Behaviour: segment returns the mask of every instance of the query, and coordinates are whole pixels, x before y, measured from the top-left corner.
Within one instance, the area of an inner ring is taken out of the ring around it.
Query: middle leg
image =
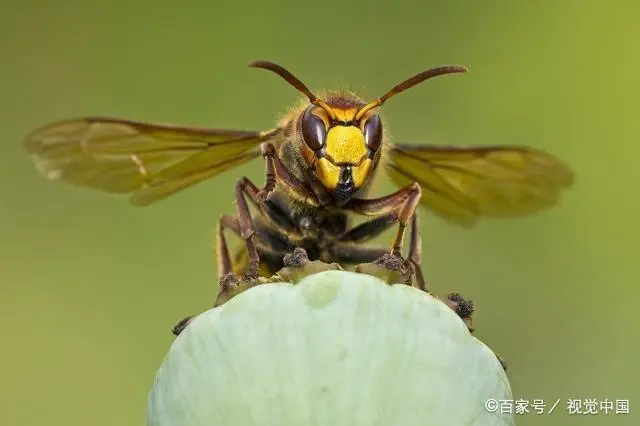
[[[396,223],[397,221],[395,212],[391,212],[377,217],[352,228],[339,237],[339,242],[352,243],[361,243],[366,242],[378,236]]]

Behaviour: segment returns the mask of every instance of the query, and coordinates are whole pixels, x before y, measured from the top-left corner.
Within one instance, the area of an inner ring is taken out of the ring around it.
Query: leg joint
[[[236,182],[235,187],[236,192],[241,193],[243,193],[246,187],[250,185],[251,183],[248,178],[243,176],[239,178]]]
[[[262,155],[265,159],[273,157],[276,155],[276,150],[273,144],[269,142],[263,142],[260,146]]]
[[[421,197],[422,193],[422,190],[420,186],[417,182],[413,182],[410,186],[410,196],[419,197],[417,198]]]

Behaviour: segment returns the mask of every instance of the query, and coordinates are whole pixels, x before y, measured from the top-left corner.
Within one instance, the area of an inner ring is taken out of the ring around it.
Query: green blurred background
[[[233,212],[231,185],[243,174],[262,182],[262,162],[255,162],[149,208],[134,208],[124,200],[47,181],[37,174],[20,144],[24,134],[34,127],[57,119],[85,115],[105,115],[231,128],[266,130],[298,98],[294,90],[272,75],[245,67],[251,59],[268,59],[285,64],[313,88],[350,87],[369,99],[425,67],[449,63],[469,65],[470,74],[434,80],[391,100],[383,111],[396,141],[478,144],[517,143],[548,150],[568,161],[577,173],[577,182],[558,208],[524,220],[483,222],[470,231],[455,228],[423,212],[424,260],[431,287],[437,293],[457,291],[475,300],[477,335],[507,359],[515,397],[527,399],[629,399],[631,416],[567,416],[563,403],[549,416],[526,415],[519,418],[519,425],[630,425],[640,408],[637,362],[640,358],[638,295],[638,161],[640,150],[637,114],[640,62],[637,4],[594,0],[446,2],[320,1],[219,2],[213,1],[3,1],[0,19],[0,106],[2,151],[0,173],[0,309],[4,332],[0,363],[0,424],[9,426],[46,425],[143,425],[147,394],[157,367],[172,341],[169,328],[184,315],[205,310],[213,300],[217,281],[212,249],[214,223],[221,214]]]

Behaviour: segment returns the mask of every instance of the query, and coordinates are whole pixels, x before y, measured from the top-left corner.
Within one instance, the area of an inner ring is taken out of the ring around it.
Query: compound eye
[[[372,115],[366,122],[364,126],[364,134],[367,147],[373,152],[376,152],[379,148],[381,144],[382,140],[382,123],[378,115]]]
[[[327,133],[327,129],[323,120],[312,112],[316,107],[312,105],[307,109],[303,115],[301,124],[302,130],[302,135],[305,142],[310,149],[314,151],[318,151],[324,146]]]

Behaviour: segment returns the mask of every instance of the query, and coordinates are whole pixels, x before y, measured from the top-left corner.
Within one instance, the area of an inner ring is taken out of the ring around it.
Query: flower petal
[[[421,291],[405,285],[389,285],[369,275],[340,271],[328,271],[309,276],[295,285],[281,283],[255,286],[225,303],[196,317],[175,341],[158,372],[149,400],[148,424],[152,426],[296,426],[307,425],[336,426],[513,425],[512,416],[486,411],[486,400],[511,399],[510,386],[499,362],[492,351],[469,333],[463,321],[444,303]]]

